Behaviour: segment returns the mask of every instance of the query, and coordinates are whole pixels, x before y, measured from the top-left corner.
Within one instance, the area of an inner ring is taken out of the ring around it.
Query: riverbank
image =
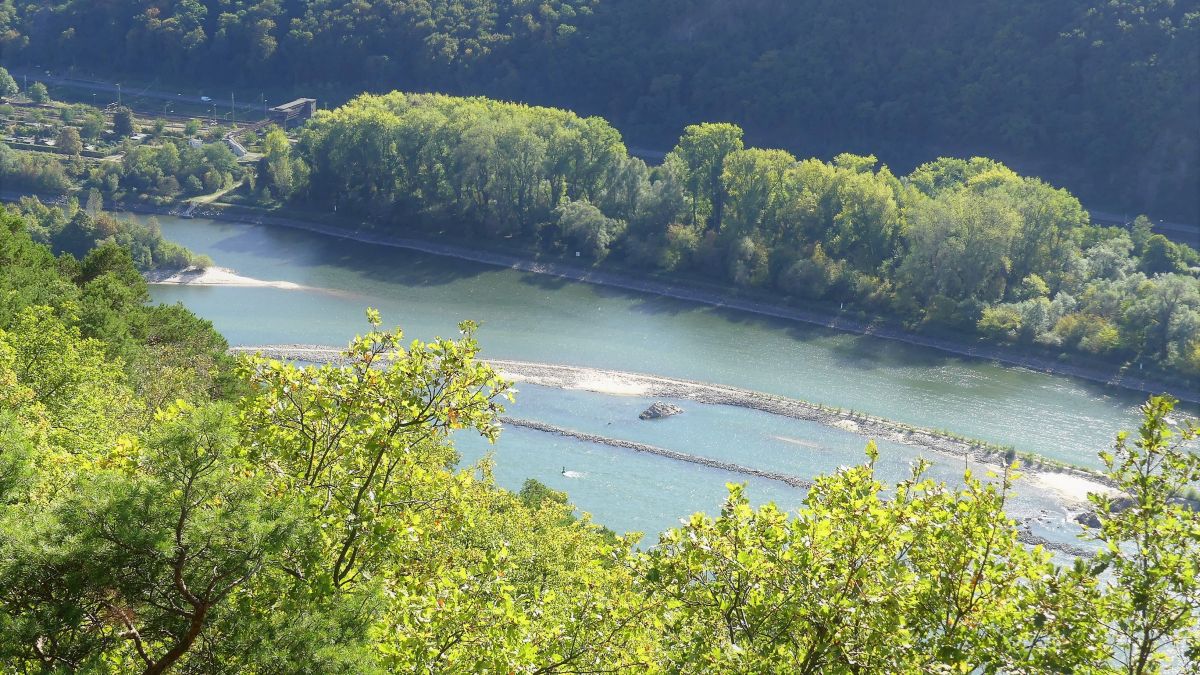
[[[1077,508],[1086,506],[1088,492],[1110,492],[1109,480],[1097,472],[1052,461],[1048,459],[980,441],[865,414],[801,400],[741,388],[686,379],[596,368],[488,358],[489,363],[506,379],[553,388],[581,390],[604,394],[688,400],[709,405],[724,405],[750,409],[799,420],[813,422],[870,438],[890,441],[973,463],[983,470],[1000,471],[1013,460],[1020,460],[1027,478],[1059,496],[1061,501]],[[231,348],[233,353],[258,353],[280,360],[340,364],[342,350],[320,345],[265,345]]]
[[[1182,401],[1200,403],[1200,390],[1133,374],[1120,367],[1064,362],[1051,357],[1024,353],[997,345],[970,345],[948,338],[913,333],[881,321],[863,320],[816,310],[793,307],[741,295],[731,290],[667,280],[626,270],[619,273],[554,261],[550,262],[533,260],[518,254],[491,249],[482,250],[455,243],[381,233],[362,226],[353,227],[304,220],[298,212],[282,216],[263,213],[247,207],[225,207],[212,203],[199,215],[218,220],[291,228],[371,245],[398,248],[454,258],[536,274],[666,297],[718,308],[825,327],[834,330],[885,339],[969,358],[980,359],[1057,375],[1063,375],[1149,394],[1168,392]]]
[[[1120,366],[1103,366],[1092,363],[1066,362],[1050,356],[1024,353],[1012,348],[987,344],[971,345],[955,339],[913,333],[880,320],[862,320],[813,309],[803,309],[744,296],[729,289],[670,281],[628,270],[616,273],[559,262],[544,262],[492,248],[481,250],[456,243],[383,234],[363,226],[337,225],[304,219],[302,212],[273,215],[251,207],[214,203],[194,212],[194,216],[229,222],[284,227],[366,244],[396,248],[449,257],[526,272],[672,298],[713,307],[820,326],[839,331],[880,338],[964,357],[989,361],[1051,374],[1073,377],[1109,386],[1150,394],[1168,393],[1182,401],[1200,404],[1200,391],[1194,387],[1165,382],[1153,376],[1140,377]],[[167,207],[138,203],[114,204],[115,209],[150,215],[179,215],[182,206]],[[21,193],[0,192],[0,199],[15,200]]]

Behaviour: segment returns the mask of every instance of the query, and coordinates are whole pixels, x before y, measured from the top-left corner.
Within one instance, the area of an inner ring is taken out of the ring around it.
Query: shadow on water
[[[707,304],[646,292],[627,289],[613,286],[593,285],[596,295],[609,299],[626,300],[634,301],[628,307],[632,311],[642,314],[656,316],[676,316],[703,311],[708,311],[712,307]]]
[[[380,246],[285,227],[219,224],[220,235],[208,245],[221,265],[221,258],[255,257],[274,265],[313,272],[312,278],[301,281],[315,287],[342,286],[344,290],[333,294],[355,299],[361,289],[326,280],[321,268],[345,272],[363,281],[414,287],[431,287],[466,281],[502,269],[491,265],[393,247]],[[910,372],[976,361],[972,358],[876,337],[857,335],[820,326],[609,286],[587,284],[598,297],[622,301],[627,309],[639,315],[669,317],[709,313],[730,324],[780,333],[801,343],[820,342],[840,367],[859,372],[900,368]],[[551,292],[564,290],[579,282],[549,275],[518,273],[521,284]],[[1104,385],[1072,379],[1090,396],[1103,399],[1112,398],[1128,403],[1129,397]]]
[[[961,357],[941,352],[931,348],[906,344],[873,336],[853,334],[833,328],[736,309],[600,284],[588,284],[589,288],[599,297],[624,301],[633,300],[628,309],[636,313],[657,316],[679,316],[701,312],[706,312],[729,324],[782,333],[800,342],[822,341],[839,363],[849,368],[860,370],[874,370],[894,367],[900,363],[917,368],[938,367],[958,361]],[[524,272],[520,278],[522,283],[545,290],[560,290],[581,282],[560,277]]]
[[[638,302],[630,308],[634,311],[642,314],[662,316],[677,316],[708,310],[707,306],[692,302],[660,296],[647,296],[637,295]]]
[[[566,278],[544,274],[540,274],[529,272],[520,273],[519,281],[523,284],[543,290],[554,291],[569,287],[576,283],[581,283]],[[604,288],[598,286],[595,288]]]
[[[782,333],[794,340],[803,343],[820,342],[838,364],[852,370],[876,370],[893,368],[902,363],[905,367],[922,368],[935,368],[959,361],[962,357],[942,352],[932,348],[908,344],[876,336],[858,334],[811,323],[757,314],[730,308],[710,308],[711,312],[729,323]]]
[[[307,270],[331,267],[343,269],[373,281],[411,286],[437,286],[472,278],[498,268],[485,264],[394,247],[381,246],[286,228],[257,226],[218,240],[211,246],[215,251],[239,255],[251,254],[274,263]]]
[[[521,283],[543,290],[556,291],[571,287],[577,284],[585,284],[596,296],[606,299],[622,301],[633,301],[628,307],[631,311],[643,314],[673,316],[708,309],[706,304],[668,297],[652,293],[601,284],[596,284],[557,276],[525,272],[519,278]]]
[[[935,368],[961,361],[963,357],[939,351],[932,348],[906,344],[895,340],[866,335],[843,333],[844,339],[830,340],[826,345],[832,354],[839,362],[859,368],[891,368],[901,365],[906,368]]]
[[[308,270],[332,267],[349,271],[368,280],[417,287],[439,286],[473,278],[500,269],[496,266],[399,248],[374,245],[301,230],[268,226],[234,226],[229,234],[210,244],[215,251],[238,255],[251,255],[275,263]],[[729,323],[785,332],[794,339],[804,342],[846,334],[836,330],[808,324],[611,286],[588,284],[592,292],[603,298],[631,302],[626,306],[635,313],[652,316],[678,316],[709,311]],[[867,337],[850,340],[834,340],[831,346],[844,363],[860,368],[887,366],[902,357],[891,349],[879,349],[880,339]],[[524,272],[518,274],[520,283],[546,291],[560,291],[580,282],[562,277]],[[917,360],[917,365],[939,365],[947,360],[931,349],[908,347],[902,356]]]

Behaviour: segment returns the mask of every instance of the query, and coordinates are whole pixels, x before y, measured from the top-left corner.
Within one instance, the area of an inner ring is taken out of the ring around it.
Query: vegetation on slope
[[[85,0],[15,0],[0,10],[0,45],[7,61],[106,68],[185,82],[328,84],[347,90],[406,88],[484,94],[572,107],[607,116],[638,138],[664,143],[688,122],[724,118],[742,124],[758,142],[827,157],[844,150],[881,153],[897,166],[940,154],[981,154],[1025,159],[1037,174],[1053,175],[1088,198],[1116,208],[1196,219],[1200,214],[1196,193],[1200,152],[1200,10],[1195,0],[1074,0],[1052,3],[1015,3],[999,0],[958,3],[918,2],[886,7],[864,0],[755,0],[730,4],[716,0],[553,0],[537,3],[520,0],[278,0],[231,3],[224,0],[124,0],[99,5]]]
[[[0,178],[6,189],[23,189],[44,194],[65,194],[78,187],[114,202],[139,199],[160,205],[172,203],[177,199],[211,193],[227,187],[242,176],[243,170],[224,142],[212,142],[193,147],[185,137],[160,135],[152,139],[154,144],[132,144],[127,141],[111,148],[118,161],[83,162],[79,157],[61,157],[37,152],[21,152],[0,142]]]
[[[1200,479],[1200,459],[1180,444],[1196,438],[1195,427],[1173,428],[1170,399],[1150,399],[1141,431],[1103,456],[1111,477],[1134,501],[1124,512],[1097,496],[1102,525],[1091,534],[1107,545],[1095,559],[1060,569],[1042,550],[1024,548],[1003,509],[1011,476],[987,482],[968,476],[960,488],[934,483],[916,466],[910,479],[889,487],[874,477],[874,447],[863,465],[818,478],[797,515],[751,506],[736,485],[717,518],[697,514],[644,553],[574,514],[562,495],[531,482],[517,495],[496,488],[485,466],[458,471],[450,431],[471,429],[494,439],[508,386],[481,362],[470,322],[456,339],[408,342],[369,311],[371,330],[348,346],[346,367],[299,367],[259,358],[224,363],[220,338],[182,308],[146,307],[128,254],[108,243],[78,262],[33,243],[20,219],[4,214],[0,240],[0,665],[11,671],[165,672],[630,671],[855,673],[933,671],[1155,673],[1166,667],[1194,667],[1200,657],[1199,515],[1172,498]],[[185,359],[158,358],[173,349]]]
[[[56,252],[65,252],[77,256],[83,256],[97,246],[110,242],[120,246],[130,256],[135,267],[140,271],[211,266],[211,260],[206,256],[194,254],[185,247],[165,239],[155,218],[151,217],[144,223],[134,220],[120,218],[97,208],[101,200],[93,194],[90,205],[81,208],[73,197],[62,206],[44,204],[36,197],[23,197],[17,202],[8,206],[8,210],[25,217],[30,235],[36,242],[47,244]]]
[[[0,325],[6,328],[26,320],[52,327],[61,340],[69,336],[108,361],[109,366],[121,370],[129,385],[142,398],[155,402],[184,390],[215,395],[229,386],[231,379],[220,374],[228,369],[227,342],[207,323],[179,306],[147,306],[149,291],[128,250],[110,239],[86,247],[81,260],[68,253],[55,258],[47,247],[36,243],[30,234],[38,226],[6,210],[0,213]],[[36,358],[37,368],[55,366],[52,357]],[[30,371],[30,377],[48,378],[42,371]],[[33,368],[32,361],[22,367]],[[76,428],[83,434],[87,427]]]

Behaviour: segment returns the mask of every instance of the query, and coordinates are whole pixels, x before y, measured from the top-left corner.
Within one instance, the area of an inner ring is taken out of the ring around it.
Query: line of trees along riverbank
[[[731,124],[691,125],[661,166],[651,167],[629,155],[618,133],[602,119],[484,99],[395,93],[361,97],[336,111],[322,112],[305,128],[295,149],[276,143],[260,163],[260,184],[296,201],[366,217],[384,229],[405,232],[433,231],[522,242],[534,251],[556,254],[578,253],[597,263],[611,256],[630,266],[672,272],[804,300],[850,303],[863,311],[901,316],[910,329],[971,331],[992,339],[1090,353],[1117,361],[1141,359],[1192,378],[1200,374],[1200,256],[1190,247],[1173,244],[1140,219],[1130,231],[1090,226],[1086,212],[1071,194],[987,159],[938,159],[900,178],[873,157],[841,154],[831,162],[797,159],[785,151],[744,147],[741,129]]]
[[[953,3],[921,1],[886,7],[867,0],[753,0],[732,5],[720,0],[551,0],[537,3],[513,0],[254,0],[235,3],[219,0],[87,2],[80,0],[14,0],[0,15],[0,47],[7,62],[108,69],[147,80],[158,78],[227,92],[231,79],[257,92],[276,83],[348,94],[397,87],[483,94],[571,107],[604,115],[644,143],[666,143],[686,124],[701,119],[729,119],[744,125],[758,143],[826,156],[846,148],[884,153],[894,164],[965,148],[1024,159],[1109,208],[1148,211],[1194,222],[1200,213],[1196,197],[1200,151],[1200,39],[1195,0],[1065,0],[1053,3],[1016,3],[1000,0]]]
[[[952,487],[932,482],[916,466],[912,479],[886,486],[874,477],[874,447],[862,465],[817,478],[797,514],[750,505],[742,487],[734,486],[716,518],[696,513],[647,552],[575,515],[565,496],[532,480],[517,494],[496,487],[486,466],[457,469],[451,431],[475,431],[494,439],[510,387],[483,363],[470,322],[458,338],[411,342],[368,309],[369,330],[347,347],[344,367],[298,367],[261,358],[225,359],[223,339],[181,307],[147,307],[144,286],[127,253],[110,242],[77,261],[33,242],[22,219],[0,215],[0,667],[7,671],[163,672],[730,672],[821,673],[971,671],[1133,673],[1195,668],[1199,654],[1200,515],[1173,499],[1200,478],[1200,458],[1184,446],[1196,429],[1172,427],[1170,400],[1150,400],[1141,432],[1104,455],[1109,475],[1134,506],[1121,511],[1097,496],[1099,557],[1058,568],[1043,550],[1021,546],[1017,527],[1003,512],[1010,477]]]

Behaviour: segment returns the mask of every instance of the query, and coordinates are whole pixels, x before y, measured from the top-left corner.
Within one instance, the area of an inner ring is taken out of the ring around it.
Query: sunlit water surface
[[[1141,396],[1074,379],[944,354],[930,349],[658,297],[277,227],[160,217],[165,236],[251,278],[297,282],[305,290],[154,285],[152,295],[157,302],[180,302],[212,322],[235,345],[302,343],[339,345],[366,328],[362,310],[370,305],[412,337],[452,336],[462,318],[479,321],[485,356],[609,368],[717,382],[852,409],[921,426],[943,429],[1078,464],[1097,466],[1096,452],[1109,446],[1117,430],[1135,425]],[[657,532],[695,510],[715,511],[729,481],[748,482],[752,498],[791,508],[801,503],[803,492],[770,480],[750,478],[654,456],[523,429],[507,429],[496,447],[461,436],[458,445],[466,463],[494,451],[498,481],[515,489],[529,476],[569,492],[574,503],[614,530]],[[636,417],[652,400],[525,386],[510,413],[577,430],[642,442],[758,468],[808,477],[862,460],[863,436],[743,409],[679,402],[688,411],[677,417],[648,423]],[[1012,509],[1047,536],[1070,536],[1065,511],[1044,494],[1027,489]],[[918,455],[911,447],[882,443],[881,474],[898,480]],[[962,473],[962,461],[936,457],[935,473],[950,480]]]

